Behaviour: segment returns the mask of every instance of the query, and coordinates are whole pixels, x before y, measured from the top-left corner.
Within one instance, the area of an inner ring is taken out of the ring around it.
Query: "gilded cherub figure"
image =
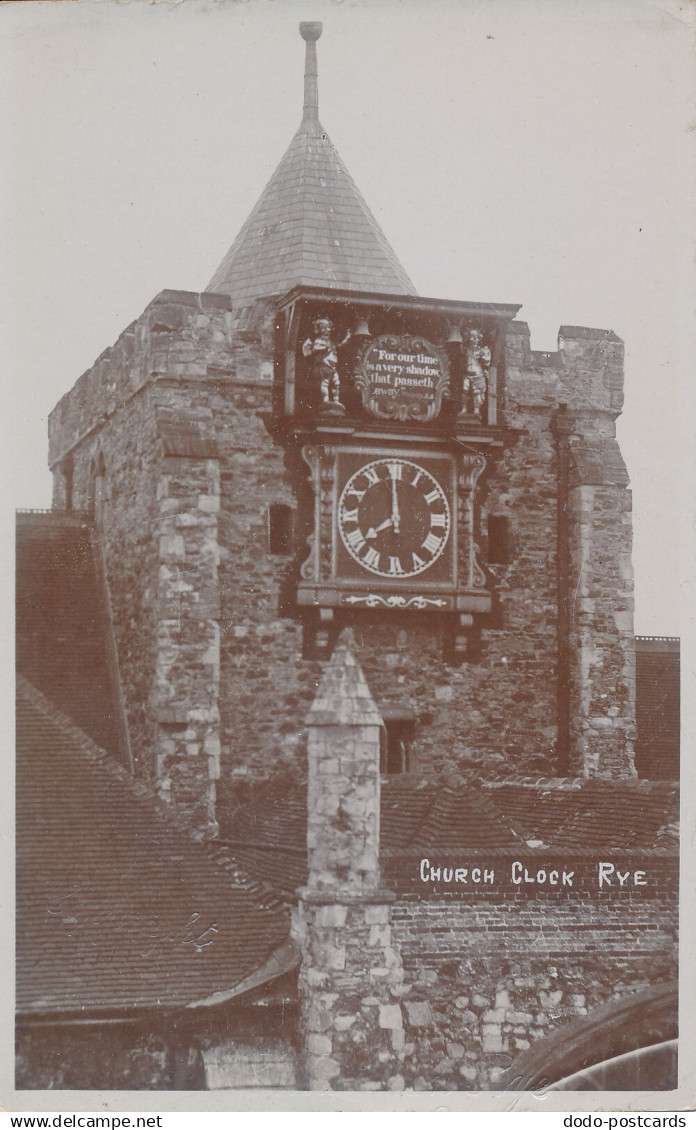
[[[489,347],[482,344],[482,332],[472,327],[468,332],[465,350],[466,364],[463,385],[464,402],[467,406],[470,395],[473,400],[473,409],[475,413],[480,413],[487,392],[488,378],[491,361],[491,353]]]
[[[340,379],[338,371],[338,351],[352,337],[349,329],[342,341],[337,343],[334,340],[334,326],[330,319],[319,315],[312,324],[312,337],[305,340],[302,346],[302,355],[312,358],[309,368],[309,375],[313,385],[319,385],[322,405],[332,405],[343,409],[340,398]]]

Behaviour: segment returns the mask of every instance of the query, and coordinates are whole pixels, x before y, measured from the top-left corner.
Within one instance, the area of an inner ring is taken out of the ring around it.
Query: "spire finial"
[[[322,22],[311,21],[313,22],[301,22],[299,26],[300,33],[306,44],[305,63],[303,121],[318,121],[318,74],[316,42],[322,33]]]

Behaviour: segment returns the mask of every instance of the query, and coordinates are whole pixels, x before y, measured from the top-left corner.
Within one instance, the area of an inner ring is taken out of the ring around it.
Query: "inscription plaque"
[[[441,409],[443,395],[449,390],[449,376],[446,359],[432,343],[423,338],[406,335],[383,335],[372,340],[363,347],[357,359],[353,379],[354,387],[360,394],[364,408],[376,417],[389,420],[428,422],[436,417]]]

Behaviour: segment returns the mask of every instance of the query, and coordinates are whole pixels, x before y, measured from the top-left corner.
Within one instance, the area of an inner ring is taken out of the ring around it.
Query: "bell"
[[[367,321],[364,317],[358,318],[358,323],[353,335],[356,337],[371,337]]]
[[[462,344],[462,339],[461,332],[458,324],[454,323],[450,325],[447,343],[451,343]]]

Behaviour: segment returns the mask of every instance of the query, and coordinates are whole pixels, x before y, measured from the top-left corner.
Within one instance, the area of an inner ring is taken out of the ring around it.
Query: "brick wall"
[[[407,1085],[420,1089],[491,1089],[516,1056],[562,1024],[601,1005],[676,976],[677,953],[676,930],[677,890],[676,860],[655,852],[623,859],[621,872],[646,869],[646,886],[628,887],[597,888],[596,866],[589,870],[587,859],[566,856],[564,867],[575,871],[573,887],[523,884],[513,890],[481,884],[473,891],[435,883],[425,888],[418,878],[405,883],[403,862],[388,878],[400,889],[392,913],[394,944],[400,948],[408,991],[404,998],[406,1054],[401,1068]],[[513,858],[500,855],[492,863],[499,876],[509,875]],[[548,875],[553,862],[539,856],[529,873],[542,866]]]

